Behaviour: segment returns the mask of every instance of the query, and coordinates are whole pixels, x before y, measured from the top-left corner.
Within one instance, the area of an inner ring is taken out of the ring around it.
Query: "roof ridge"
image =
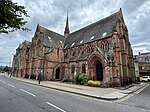
[[[84,29],[87,29],[89,27],[94,26],[94,25],[107,19],[113,17],[111,16],[117,15],[117,17],[120,13],[120,10],[106,17],[99,20],[88,25],[77,30],[71,33],[70,34],[70,35]]]
[[[150,52],[144,52],[146,53],[141,53],[139,54],[143,55],[146,54],[144,55],[149,54],[150,54]]]

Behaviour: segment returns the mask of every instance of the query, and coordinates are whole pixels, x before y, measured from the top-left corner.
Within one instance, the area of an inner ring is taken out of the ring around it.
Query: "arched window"
[[[82,67],[82,73],[86,73],[86,66],[83,62]]]
[[[121,42],[121,46],[122,50],[125,50],[126,48],[125,41],[124,38]]]
[[[72,56],[75,56],[75,52],[76,54],[75,50],[72,54]]]
[[[109,44],[108,41],[105,45],[105,50],[109,50]]]
[[[91,48],[90,45],[87,49],[87,53],[90,53],[91,52]]]
[[[89,54],[91,52],[91,48],[89,46],[88,51]]]
[[[36,47],[37,46],[36,50],[37,48],[37,54],[36,52],[37,56],[40,56],[41,54],[40,55],[41,51],[41,43],[40,39],[37,41],[37,44]],[[32,43],[35,45],[36,43]]]
[[[94,48],[92,44],[91,48],[91,52],[94,52]]]
[[[84,51],[83,49],[82,54],[85,54],[85,50]]]
[[[68,56],[68,52],[66,52],[65,55],[66,59]]]
[[[101,49],[105,50],[104,49],[104,44],[102,42],[101,47]]]
[[[76,51],[76,55],[79,55],[80,51],[78,48]]]
[[[75,66],[73,64],[71,67],[71,73],[74,74],[75,70]]]

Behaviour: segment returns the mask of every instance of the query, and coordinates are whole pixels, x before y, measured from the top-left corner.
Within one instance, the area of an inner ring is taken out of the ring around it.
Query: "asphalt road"
[[[120,103],[122,104],[135,107],[140,108],[141,108],[142,111],[140,112],[145,112],[146,109],[148,111],[149,109],[149,112],[150,112],[150,84],[147,88],[146,86],[146,89],[145,89],[139,93],[137,91],[138,94],[135,95],[131,97],[127,100],[123,102]]]
[[[84,97],[63,92],[58,91],[37,86],[28,84],[11,79],[5,78],[4,76],[0,75],[0,112],[150,112],[150,86],[140,93],[136,95],[135,95],[127,100],[122,102],[110,102],[99,100],[91,99],[93,98]]]

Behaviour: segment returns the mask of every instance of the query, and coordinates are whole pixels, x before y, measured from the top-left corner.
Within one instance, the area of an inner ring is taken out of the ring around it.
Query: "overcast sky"
[[[15,53],[16,48],[25,40],[31,41],[32,38],[35,32],[36,27],[38,23],[42,26],[54,31],[63,35],[63,33],[65,25],[66,18],[66,14],[67,8],[69,11],[69,21],[70,31],[72,32],[76,30],[99,20],[116,12],[121,8],[122,8],[123,14],[129,33],[129,38],[135,55],[139,52],[150,52],[150,18],[150,0],[12,0],[12,1],[17,3],[20,5],[24,5],[28,11],[29,18],[25,18],[28,22],[27,27],[31,29],[31,31],[29,32],[17,31],[12,33],[6,34],[0,34],[0,66],[3,65],[9,65],[9,63]]]

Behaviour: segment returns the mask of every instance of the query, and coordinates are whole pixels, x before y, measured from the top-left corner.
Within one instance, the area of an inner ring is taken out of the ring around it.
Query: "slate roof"
[[[65,37],[61,35],[48,29],[38,25],[39,30],[44,34],[44,38],[43,43],[45,46],[49,46],[50,47],[54,46],[54,44],[55,44],[59,41],[63,42],[64,38]]]
[[[139,63],[150,63],[150,52],[146,53],[141,53],[138,55],[136,55],[136,58]]]
[[[70,34],[68,36],[65,41],[64,45],[64,49],[65,49],[79,45],[90,42],[91,41],[96,40],[107,37],[111,35],[114,27],[116,26],[118,17],[119,17],[120,13],[122,13],[120,9],[119,11],[109,16],[94,23],[85,27]],[[74,45],[71,44],[75,43],[74,44]],[[83,39],[83,43],[82,41]],[[92,38],[94,39],[91,39]]]

